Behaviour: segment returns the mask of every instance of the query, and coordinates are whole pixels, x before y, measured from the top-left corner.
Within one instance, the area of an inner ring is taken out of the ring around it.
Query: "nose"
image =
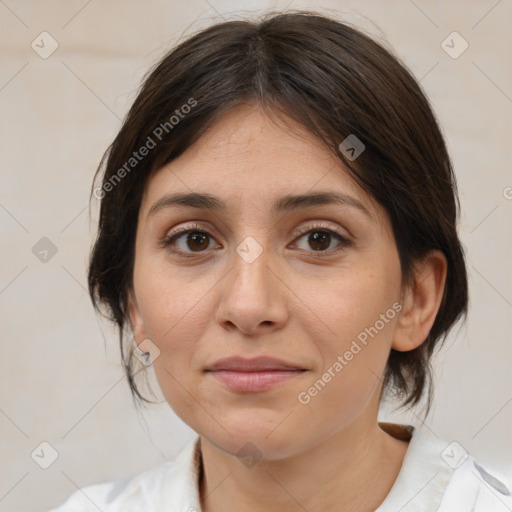
[[[234,253],[232,269],[223,280],[223,287],[217,314],[217,322],[228,330],[239,330],[250,337],[280,329],[287,323],[288,315],[286,294],[287,288],[280,275],[269,266],[270,262],[265,251],[252,262],[247,261],[237,253]]]

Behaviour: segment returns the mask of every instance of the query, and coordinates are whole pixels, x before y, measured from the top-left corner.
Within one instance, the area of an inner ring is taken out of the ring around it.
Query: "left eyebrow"
[[[372,219],[370,212],[360,201],[353,197],[348,195],[336,192],[327,191],[325,192],[320,192],[296,195],[287,195],[280,198],[273,203],[273,209],[279,212],[286,212],[303,208],[334,204],[339,204],[357,209]]]
[[[334,204],[339,204],[357,209],[372,219],[372,216],[367,208],[360,201],[353,197],[345,194],[329,191],[320,192],[292,195],[286,195],[276,200],[272,205],[274,211],[283,213],[305,208],[310,208],[318,206]],[[154,214],[161,209],[173,206],[182,206],[200,209],[208,209],[216,211],[226,211],[228,206],[219,198],[210,194],[198,193],[177,193],[163,196],[152,205],[148,213],[148,217]]]

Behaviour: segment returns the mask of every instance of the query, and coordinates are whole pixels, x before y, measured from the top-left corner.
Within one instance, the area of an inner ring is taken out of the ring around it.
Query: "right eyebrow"
[[[165,208],[172,206],[182,206],[191,207],[199,209],[210,209],[216,211],[226,211],[226,204],[218,198],[212,195],[203,193],[177,193],[175,194],[169,194],[162,197],[153,204],[148,213],[148,217]]]

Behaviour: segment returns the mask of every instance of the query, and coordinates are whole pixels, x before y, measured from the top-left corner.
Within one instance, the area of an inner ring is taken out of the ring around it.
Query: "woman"
[[[343,23],[311,13],[273,14],[258,22],[234,21],[215,25],[186,40],[168,54],[149,75],[104,160],[102,182],[93,192],[101,201],[98,237],[90,257],[89,286],[94,306],[105,308],[119,328],[122,355],[132,393],[143,401],[134,376],[152,363],[161,391],[172,408],[198,435],[175,460],[123,482],[110,482],[82,489],[56,510],[252,511],[259,510],[429,511],[508,510],[509,490],[474,462],[460,445],[432,439],[407,426],[378,423],[379,400],[386,391],[407,406],[430,400],[430,356],[467,309],[467,278],[463,253],[456,230],[457,200],[455,180],[443,138],[428,102],[414,78],[396,58],[370,38]],[[122,334],[127,328],[136,343]]]

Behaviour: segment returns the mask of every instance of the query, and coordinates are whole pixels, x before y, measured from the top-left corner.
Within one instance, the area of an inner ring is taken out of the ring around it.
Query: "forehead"
[[[329,190],[352,196],[365,206],[370,212],[375,212],[376,204],[355,182],[343,166],[341,161],[327,149],[323,143],[298,123],[275,112],[269,113],[254,105],[250,104],[236,107],[227,113],[209,128],[198,141],[179,157],[154,173],[148,180],[141,209],[147,211],[162,194],[169,191],[182,193],[205,192],[224,198],[225,203],[256,200],[261,205],[268,201],[269,205],[284,195]]]

